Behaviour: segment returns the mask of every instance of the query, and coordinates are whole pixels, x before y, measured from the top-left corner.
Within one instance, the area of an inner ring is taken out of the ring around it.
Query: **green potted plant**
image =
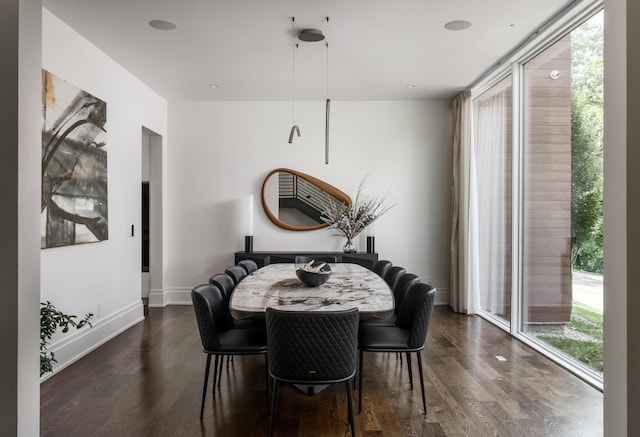
[[[53,363],[56,363],[55,354],[47,350],[51,338],[58,328],[62,328],[62,332],[65,333],[72,327],[79,329],[87,325],[92,326],[89,320],[93,317],[93,313],[87,313],[82,320],[76,322],[77,316],[65,314],[57,309],[52,303],[48,301],[44,303],[41,302],[40,317],[40,376],[53,370]]]

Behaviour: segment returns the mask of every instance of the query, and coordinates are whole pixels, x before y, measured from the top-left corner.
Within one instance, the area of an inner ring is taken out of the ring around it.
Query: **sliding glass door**
[[[482,310],[499,322],[509,325],[511,318],[511,222],[512,210],[511,193],[512,180],[511,176],[512,124],[512,81],[510,75],[474,100],[474,138],[476,159],[477,191],[478,198],[479,278],[480,301]]]
[[[578,373],[586,375],[593,381],[602,381],[602,148],[603,66],[602,11],[526,61],[513,66],[513,73],[474,98],[474,143],[477,171],[479,270],[482,315],[498,324]]]
[[[523,180],[522,246],[523,250],[522,279],[522,319],[524,331],[560,330],[570,319],[572,301],[571,296],[571,73],[571,39],[569,34],[525,64],[523,78],[524,93]]]

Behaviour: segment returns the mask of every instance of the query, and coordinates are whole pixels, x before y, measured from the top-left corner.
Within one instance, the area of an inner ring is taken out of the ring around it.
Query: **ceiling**
[[[295,91],[297,100],[325,99],[327,95],[327,54],[329,97],[334,100],[412,100],[449,98],[472,83],[535,29],[567,4],[567,0],[274,0],[43,0],[44,6],[167,100],[291,100],[293,96],[294,45],[297,41]],[[299,42],[292,24],[292,16],[297,29],[316,28],[324,32],[328,46],[323,42]],[[472,21],[472,28],[459,31],[446,30],[444,24],[453,20]],[[173,30],[158,30],[147,25],[153,19],[169,20],[178,26]]]

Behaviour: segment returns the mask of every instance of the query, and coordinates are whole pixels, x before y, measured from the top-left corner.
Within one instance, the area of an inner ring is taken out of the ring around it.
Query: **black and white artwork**
[[[43,116],[42,143],[41,244],[41,248],[47,248],[108,240],[107,156],[106,129],[106,102],[82,90],[51,73],[43,69],[42,74],[42,106]]]

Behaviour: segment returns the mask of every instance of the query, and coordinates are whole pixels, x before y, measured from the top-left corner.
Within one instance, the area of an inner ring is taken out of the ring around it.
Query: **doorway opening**
[[[163,234],[163,176],[162,165],[163,159],[162,136],[142,126],[141,171],[141,297],[146,312],[147,306],[164,306],[163,294],[164,285],[163,280],[164,251]]]

